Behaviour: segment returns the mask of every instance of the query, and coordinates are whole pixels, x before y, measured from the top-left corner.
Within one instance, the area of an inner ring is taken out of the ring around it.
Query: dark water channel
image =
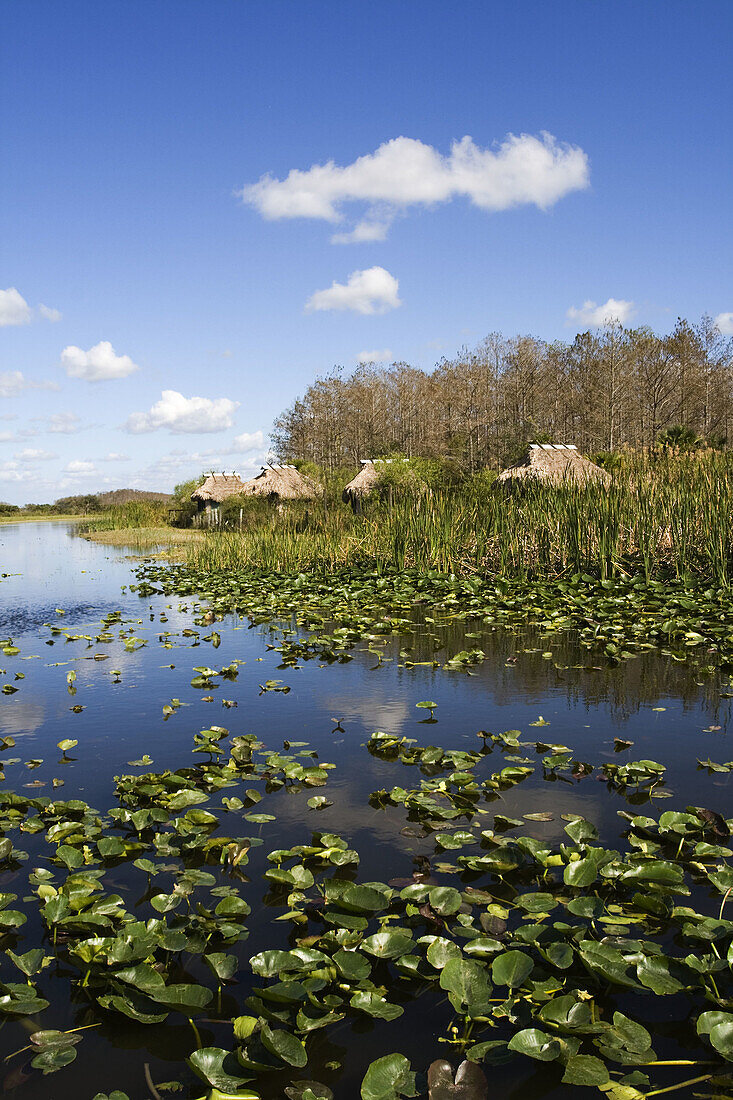
[[[4,788],[67,799],[79,797],[103,812],[114,805],[113,777],[136,770],[128,763],[149,753],[154,771],[191,766],[192,734],[216,724],[235,734],[254,733],[270,750],[282,749],[284,741],[302,741],[335,767],[322,791],[334,804],[316,813],[305,806],[314,790],[266,794],[257,809],[277,816],[271,823],[244,826],[266,842],[252,853],[241,892],[252,907],[249,939],[228,949],[240,958],[238,981],[224,987],[221,1017],[239,1016],[251,983],[247,959],[267,947],[286,947],[290,925],[272,922],[280,911],[261,877],[268,850],[308,841],[314,829],[339,833],[361,854],[360,881],[410,877],[415,857],[434,853],[433,841],[402,835],[406,820],[403,808],[378,809],[368,804],[371,791],[419,782],[417,771],[370,755],[363,744],[376,729],[448,748],[477,749],[477,731],[521,730],[523,740],[563,743],[583,762],[655,759],[667,766],[662,790],[673,796],[639,813],[698,805],[731,814],[731,773],[711,775],[697,766],[697,758],[730,761],[731,678],[696,664],[648,652],[617,666],[556,636],[503,633],[474,624],[446,627],[436,656],[442,663],[459,650],[482,648],[487,659],[467,673],[406,666],[399,649],[411,646],[410,661],[433,658],[434,646],[418,623],[413,636],[387,640],[379,660],[363,644],[348,663],[301,662],[298,668],[278,668],[277,631],[232,615],[216,625],[221,641],[216,651],[194,627],[194,602],[129,592],[134,564],[122,551],[86,542],[65,524],[0,525],[0,627],[0,638],[11,638],[20,654],[0,657],[0,684],[18,689],[0,696],[0,737],[13,737],[16,746],[5,750]],[[150,1096],[143,1064],[156,1082],[183,1081],[182,1098],[205,1094],[183,1063],[194,1042],[185,1017],[172,1013],[165,1024],[144,1026],[114,1014],[92,1014],[61,963],[54,962],[35,982],[51,1006],[32,1020],[10,1017],[0,1026],[0,1061],[26,1044],[28,1033],[43,1028],[69,1029],[104,1020],[86,1033],[74,1063],[47,1078],[29,1070],[22,1054],[0,1064],[0,1087],[20,1100],[83,1100],[118,1088],[135,1100]],[[416,1000],[396,1023],[350,1018],[313,1036],[308,1075],[328,1082],[338,1098],[356,1097],[368,1062],[384,1053],[401,1050],[420,1070],[445,1051],[438,1041],[446,1021],[429,996]],[[595,822],[605,843],[619,846],[627,800],[595,777],[544,781],[541,769],[486,807],[486,828],[495,812],[514,817],[546,810],[553,820],[531,823],[531,834],[557,844],[564,839],[562,814],[577,813]],[[0,876],[0,890],[15,893],[29,921],[0,943],[19,953],[44,942],[36,897],[26,895],[28,867],[48,864],[49,847],[42,832],[14,842],[30,854],[29,864]],[[511,1098],[599,1095],[565,1086],[543,1064],[517,1060],[492,1070],[492,1083]],[[682,1010],[672,997],[660,1007],[648,999],[649,1022],[659,1029],[658,1057],[675,1057],[674,1021]],[[146,920],[152,912],[129,865],[110,868],[104,881]],[[238,677],[202,691],[191,686],[195,665],[221,667],[240,660]],[[198,1023],[205,1045],[231,1047],[231,1028],[215,1019]],[[119,611],[111,642],[97,643],[102,616]],[[285,1076],[256,1087],[273,1100],[291,1078]],[[17,982],[18,974],[6,958],[0,958],[0,980]],[[433,723],[414,705],[423,699],[437,703]],[[122,628],[146,644],[127,650],[118,634]],[[290,692],[259,692],[266,680],[281,680]],[[79,742],[64,761],[56,743],[67,737]],[[188,981],[205,980],[205,968],[192,958]],[[634,743],[623,754],[615,750],[614,737]],[[166,720],[163,708],[175,699],[181,703]],[[49,624],[92,641],[51,632]],[[77,673],[70,694],[67,673]]]

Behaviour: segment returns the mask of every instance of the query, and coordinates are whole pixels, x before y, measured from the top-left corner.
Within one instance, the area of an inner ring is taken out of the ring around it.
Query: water
[[[65,523],[0,525],[0,616],[0,638],[11,637],[20,655],[3,657],[1,682],[18,690],[0,697],[0,735],[16,740],[1,756],[20,759],[5,769],[5,788],[51,797],[82,798],[102,812],[115,805],[113,776],[136,771],[129,763],[149,753],[155,770],[191,767],[191,736],[200,729],[221,724],[233,734],[254,733],[271,749],[282,749],[283,741],[303,741],[336,768],[320,790],[266,794],[256,810],[276,814],[277,821],[246,827],[266,840],[252,855],[242,893],[252,906],[247,942],[227,949],[241,960],[238,981],[225,987],[221,1017],[237,1016],[250,989],[248,958],[266,947],[285,946],[289,925],[271,923],[278,913],[261,877],[270,849],[308,842],[313,829],[340,833],[361,854],[360,881],[410,877],[415,857],[433,855],[434,841],[401,835],[406,822],[402,808],[376,809],[367,801],[372,790],[419,783],[418,771],[370,756],[363,744],[375,729],[450,748],[478,749],[477,731],[522,730],[523,740],[568,744],[577,759],[594,763],[651,758],[667,764],[664,788],[674,796],[651,811],[697,805],[730,812],[731,774],[710,775],[697,767],[697,758],[727,761],[731,708],[728,679],[711,670],[650,652],[615,667],[562,638],[502,633],[472,623],[441,632],[441,662],[459,650],[480,647],[488,656],[471,674],[406,666],[399,646],[412,645],[411,660],[433,658],[433,641],[417,623],[413,637],[387,643],[380,661],[362,645],[348,663],[281,668],[277,632],[233,615],[215,625],[222,643],[215,649],[205,639],[212,627],[195,627],[193,602],[157,596],[143,599],[129,590],[134,565],[122,551],[87,542]],[[91,1099],[97,1091],[126,1090],[133,1100],[150,1094],[143,1075],[145,1062],[154,1081],[193,1080],[182,1062],[193,1048],[192,1030],[175,1012],[164,1025],[146,1026],[92,1009],[62,963],[53,963],[35,982],[52,1006],[31,1023],[10,1017],[0,1032],[0,1058],[20,1049],[36,1027],[67,1029],[104,1021],[86,1033],[75,1062],[51,1077],[29,1070],[23,1054],[6,1063],[6,1088],[25,1098]],[[329,1082],[337,1097],[354,1097],[369,1060],[386,1052],[401,1050],[418,1069],[446,1052],[437,1041],[446,1027],[432,996],[418,998],[395,1024],[361,1018],[314,1033],[308,1075]],[[564,839],[562,814],[579,813],[596,823],[605,842],[619,846],[626,800],[595,777],[545,782],[541,769],[486,809],[511,816],[546,810],[554,819],[531,824],[529,832],[554,844]],[[490,1071],[508,1096],[559,1097],[573,1092],[543,1065],[516,1061]],[[21,894],[17,903],[30,917],[17,936],[5,936],[1,945],[22,952],[42,941],[36,899],[25,900],[27,867],[0,875],[0,889]],[[655,1041],[658,1057],[675,1057],[675,1021],[687,1013],[679,998],[647,999],[646,1012],[662,1038]],[[128,864],[110,869],[104,885],[123,893],[128,909],[138,905],[142,920],[153,915]],[[221,667],[240,660],[238,678],[204,690],[191,687],[194,666]],[[232,1047],[231,1028],[216,1015],[198,1026],[205,1045]],[[41,833],[14,842],[30,854],[31,867],[48,864],[49,847]],[[266,1098],[279,1096],[292,1076],[278,1075],[261,1087]],[[304,803],[314,793],[325,793],[334,805],[315,814]],[[199,959],[190,958],[188,981],[207,980]],[[119,613],[109,630],[114,639],[100,642],[101,619]],[[427,698],[437,703],[434,723],[414,704]],[[66,737],[79,741],[64,761],[56,743]],[[282,680],[290,693],[259,690],[266,680]],[[2,981],[19,980],[8,960],[2,960]],[[615,752],[614,737],[634,742],[629,752]],[[176,698],[182,704],[165,720],[163,708]],[[156,890],[173,888],[173,874],[156,883]],[[126,650],[120,630],[139,641]],[[341,1071],[322,1068],[332,1061],[344,1063]],[[69,692],[67,673],[77,675]]]

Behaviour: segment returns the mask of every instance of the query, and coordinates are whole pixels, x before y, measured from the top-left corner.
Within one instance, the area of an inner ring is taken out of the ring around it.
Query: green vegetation
[[[460,469],[471,474],[484,467],[496,468],[515,461],[528,438],[576,444],[583,453],[655,447],[661,433],[680,436],[685,448],[702,440],[715,447],[724,445],[733,421],[733,340],[721,334],[709,316],[694,325],[680,318],[670,334],[659,334],[646,327],[632,329],[613,324],[579,334],[571,343],[548,343],[528,335],[507,339],[493,332],[474,348],[462,348],[455,357],[442,359],[431,372],[403,363],[361,365],[350,374],[339,367],[314,382],[275,422],[272,436],[276,450],[284,461],[313,462],[329,470],[395,452],[435,459],[449,454]]]
[[[129,773],[115,778],[115,804],[102,815],[83,801],[0,792],[0,860],[23,894],[0,895],[0,934],[15,945],[30,912],[40,917],[43,942],[5,955],[25,980],[2,982],[0,1014],[11,1019],[42,1016],[50,1004],[40,991],[44,970],[55,962],[87,1005],[86,1026],[67,1031],[36,1029],[16,1055],[29,1051],[32,1069],[51,1075],[84,1054],[85,1030],[112,1016],[158,1026],[171,1017],[191,1022],[190,1070],[207,1085],[209,1100],[280,1095],[266,1081],[289,1081],[286,1097],[333,1099],[330,1085],[303,1077],[320,1036],[345,1021],[395,1022],[417,998],[430,995],[444,1024],[446,1051],[463,1062],[459,1076],[480,1100],[484,1076],[470,1065],[493,1067],[513,1058],[540,1061],[555,1083],[595,1088],[610,1100],[636,1100],[705,1081],[714,1095],[726,1095],[733,1058],[733,923],[724,913],[733,888],[733,853],[728,845],[733,819],[701,806],[659,810],[656,803],[668,797],[664,764],[653,760],[581,761],[567,744],[522,737],[521,731],[479,732],[473,749],[450,749],[376,731],[364,747],[393,780],[370,795],[375,814],[390,808],[394,827],[426,840],[431,849],[402,881],[361,881],[359,851],[338,833],[311,828],[268,851],[261,880],[274,913],[273,946],[249,956],[250,993],[240,1002],[226,992],[239,973],[252,897],[245,869],[277,823],[281,803],[301,799],[316,813],[331,803],[321,794],[335,765],[322,760],[303,742],[286,742],[282,751],[269,749],[255,737],[212,726],[195,734],[190,766]],[[594,774],[624,803],[622,849],[605,846],[594,823],[576,812],[562,814],[564,840],[538,840],[534,823],[553,820],[536,789],[532,810],[514,818],[498,810],[505,795],[535,774],[548,784],[577,781]],[[425,1080],[400,1053],[372,1061],[361,1083],[362,1099],[425,1095]],[[659,1056],[669,1039],[651,1029],[649,999],[684,997],[683,1058]],[[195,667],[192,685],[202,691],[239,675],[236,664]],[[40,832],[49,844],[47,865],[24,864],[23,836]],[[226,1046],[203,1046],[198,1028],[205,1022],[229,1033]],[[104,884],[123,865],[135,905]],[[439,1059],[427,1075],[434,1097],[452,1066]],[[96,642],[108,637],[119,616],[109,615]],[[733,763],[698,763],[715,776]],[[60,741],[63,762],[79,742]],[[318,659],[324,654],[314,647],[297,655]],[[146,757],[128,764],[145,769],[154,761]],[[6,638],[5,656],[21,656]],[[188,960],[200,961],[193,979]],[[292,931],[286,943],[276,930]]]
[[[29,503],[21,506],[0,502],[0,521],[4,518],[19,520],[31,518],[59,518],[101,516],[104,512],[109,516],[121,517],[120,526],[139,526],[147,514],[143,505],[156,503],[161,506],[154,514],[167,520],[165,504],[171,499],[165,494],[137,490],[123,489],[97,494],[86,494],[63,497],[52,503],[35,504]],[[111,518],[110,525],[118,525]]]
[[[340,485],[324,503],[290,503],[276,509],[259,500],[252,509],[246,507],[242,532],[225,529],[213,532],[193,549],[188,562],[194,570],[213,572],[252,568],[278,572],[325,571],[342,568],[438,571],[469,576],[494,574],[516,578],[545,578],[584,572],[601,579],[640,576],[647,580],[667,578],[709,580],[720,586],[729,583],[733,561],[733,454],[710,451],[689,455],[660,451],[651,456],[620,453],[603,458],[615,476],[610,490],[599,486],[554,488],[540,484],[510,494],[498,490],[484,471],[452,488],[434,487],[418,463],[390,464],[387,468],[395,492],[367,501],[363,515],[354,515],[340,500]]]
[[[540,1063],[551,1088],[590,1087],[609,1100],[635,1100],[701,1085],[704,1098],[731,1095],[733,1055],[733,825],[717,788],[733,771],[727,752],[689,757],[711,787],[706,805],[688,805],[668,784],[664,759],[636,758],[621,738],[580,756],[541,715],[528,732],[480,730],[458,749],[376,730],[362,748],[381,769],[368,803],[385,836],[420,842],[403,878],[373,881],[358,870],[366,853],[355,837],[328,828],[340,786],[328,782],[337,767],[299,740],[268,747],[254,734],[213,724],[194,733],[190,764],[174,769],[145,753],[114,779],[114,802],[102,813],[80,798],[62,799],[0,788],[0,864],[15,892],[0,894],[0,941],[7,963],[0,985],[0,1017],[32,1020],[30,1038],[15,1053],[36,1073],[55,1074],[84,1054],[88,1029],[110,1020],[157,1026],[169,1020],[189,1025],[190,1045],[172,1083],[191,1099],[333,1100],[340,1065],[318,1053],[339,1027],[379,1026],[384,1044],[361,1081],[361,1100],[460,1096],[483,1100],[493,1067]],[[402,669],[425,664],[440,676],[470,676],[487,659],[474,623],[490,630],[538,627],[545,645],[564,632],[615,664],[652,649],[693,664],[701,677],[733,664],[732,522],[733,459],[676,432],[652,454],[600,456],[615,477],[611,489],[534,486],[507,495],[484,470],[470,477],[437,460],[390,463],[379,491],[357,516],[339,498],[348,471],[328,475],[326,501],[275,506],[266,501],[227,501],[224,528],[210,533],[169,528],[167,503],[131,500],[97,519],[95,537],[118,544],[178,541],[189,545],[188,564],[139,566],[134,590],[146,601],[177,596],[195,624],[182,629],[180,642],[213,649],[191,669],[191,689],[206,694],[238,679],[239,659],[215,660],[223,639],[216,624],[234,611],[271,628],[268,646],[279,662],[257,677],[260,695],[271,701],[297,698],[291,673],[308,660],[321,666],[349,661],[356,647],[369,652],[381,667],[387,640],[398,641]],[[48,641],[80,642],[101,662],[113,640],[131,655],[149,644],[139,622],[109,612],[95,633],[64,626],[61,607]],[[389,1031],[426,996],[446,1059],[412,1066]],[[45,1027],[52,966],[86,1007],[83,1026],[65,1031]],[[10,636],[1,641],[5,695],[27,690],[21,649]],[[440,730],[446,709],[429,696],[409,700],[422,730]],[[271,911],[266,947],[245,948],[253,909]],[[617,802],[622,832],[601,836],[600,796]],[[462,622],[466,649],[442,654],[441,629]],[[59,771],[85,750],[82,736],[59,739]],[[406,640],[421,618],[430,658],[419,662]],[[63,674],[75,715],[85,710],[74,670]],[[185,698],[163,705],[162,721],[181,721]],[[35,833],[48,843],[41,859],[21,849]],[[18,766],[10,736],[0,739],[0,761]],[[583,782],[594,783],[585,815],[577,811]],[[167,662],[175,634],[157,634]],[[524,783],[532,785],[529,801],[515,797]],[[537,826],[561,819],[551,835]],[[122,664],[109,675],[124,684]]]
[[[68,522],[79,523],[87,520],[91,517],[82,513],[72,513],[68,514],[60,513],[55,513],[51,514],[42,512],[36,513],[27,513],[20,508],[17,512],[13,513],[0,514],[0,525],[7,524],[52,522]]]
[[[13,890],[0,895],[0,940],[6,963],[0,986],[0,1017],[32,1022],[11,1057],[48,1076],[85,1056],[90,1029],[106,1023],[182,1024],[190,1037],[172,1083],[190,1099],[334,1100],[341,1063],[320,1056],[324,1042],[344,1028],[379,1027],[382,1048],[361,1079],[361,1100],[460,1095],[480,1100],[495,1066],[541,1063],[551,1087],[591,1087],[609,1100],[636,1100],[703,1083],[710,1098],[729,1094],[733,1054],[733,922],[727,909],[733,890],[732,818],[722,808],[719,784],[733,769],[723,751],[696,764],[710,786],[706,805],[687,805],[668,784],[665,760],[635,757],[627,740],[579,754],[540,716],[529,732],[480,730],[458,748],[376,730],[357,751],[379,764],[379,777],[367,799],[384,844],[406,864],[404,877],[374,880],[359,870],[367,854],[358,837],[328,827],[339,794],[338,759],[316,753],[305,740],[266,745],[255,734],[212,724],[194,734],[188,763],[168,767],[163,739],[113,779],[111,803],[100,811],[82,799],[0,788],[0,866]],[[573,630],[583,647],[617,662],[654,646],[705,671],[733,660],[733,601],[727,585],[625,576],[603,579],[579,573],[541,579],[462,576],[426,569],[349,568],[317,574],[204,570],[148,564],[138,568],[134,589],[168,623],[162,594],[191,616],[179,636],[111,611],[93,628],[65,625],[61,607],[48,633],[78,659],[104,660],[112,643],[121,643],[120,660],[149,646],[155,662],[174,645],[211,646],[190,670],[192,691],[206,694],[238,680],[241,660],[220,657],[219,620],[235,611],[272,628],[267,645],[278,663],[263,666],[259,693],[274,704],[288,697],[298,666],[346,663],[358,646],[382,661],[388,639],[402,645],[421,615],[438,676],[469,677],[486,658],[472,624],[513,629],[534,622],[545,640]],[[443,1048],[414,1066],[391,1037],[424,997]],[[7,691],[26,691],[34,675],[20,646],[8,636],[0,641]],[[51,1029],[52,973],[84,1008],[82,1027]],[[416,694],[409,700],[421,730],[441,731],[445,706]],[[85,709],[77,671],[63,669],[62,689],[76,715]],[[83,735],[59,739],[59,773],[85,752]],[[442,655],[441,628],[463,622],[466,649]],[[247,945],[254,909],[271,914],[265,945]],[[21,763],[10,735],[0,740],[2,778]],[[610,829],[598,799],[617,806],[622,831]],[[187,701],[173,698],[160,718],[181,721]],[[398,651],[403,668],[414,667],[408,645]],[[533,784],[529,799],[516,798],[523,784]],[[124,685],[124,664],[108,675]],[[589,783],[586,815],[577,811]]]
[[[185,557],[185,548],[203,540],[203,532],[192,529],[179,529],[168,526],[140,527],[127,526],[115,528],[100,527],[88,524],[83,532],[85,538],[104,545],[128,548],[137,552],[142,552],[158,549],[166,552],[166,556],[180,560]]]
[[[103,511],[103,507],[98,497],[92,494],[86,494],[59,498],[52,504],[36,504],[30,503],[23,506],[19,506],[0,502],[0,517],[7,517],[15,519],[21,519],[33,517],[70,517],[86,516]]]
[[[146,500],[134,500],[114,506],[105,511],[101,517],[93,522],[89,529],[93,531],[103,531],[126,530],[134,528],[160,528],[168,525],[169,515],[169,505],[165,502]]]

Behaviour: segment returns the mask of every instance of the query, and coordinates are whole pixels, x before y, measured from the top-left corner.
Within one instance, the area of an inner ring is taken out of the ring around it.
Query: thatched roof
[[[591,482],[598,482],[608,486],[612,479],[607,472],[580,454],[574,444],[531,444],[523,460],[503,471],[496,480],[508,487],[533,481],[556,486],[564,484],[585,485]]]
[[[279,499],[314,499],[323,496],[323,488],[310,478],[298,471],[295,466],[271,464],[263,468],[256,477],[243,484],[241,491],[243,495],[275,497]]]
[[[208,475],[202,485],[197,488],[191,495],[191,499],[195,501],[219,503],[230,497],[241,495],[245,485],[236,474],[217,474],[213,473]]]
[[[357,474],[345,487],[342,494],[342,499],[347,503],[355,498],[361,499],[369,495],[375,488],[379,481],[380,472],[377,468],[373,460],[361,460],[361,469]]]

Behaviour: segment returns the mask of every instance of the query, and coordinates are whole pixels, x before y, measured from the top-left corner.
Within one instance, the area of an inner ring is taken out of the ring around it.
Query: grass
[[[170,528],[168,522],[170,513],[168,505],[162,502],[143,500],[134,500],[112,508],[108,510],[101,515],[93,518],[88,528],[90,532],[112,531],[135,528]]]
[[[140,551],[159,547],[172,548],[189,547],[203,540],[203,533],[197,530],[172,528],[165,525],[155,527],[125,528],[102,530],[91,529],[83,533],[83,537],[104,545],[129,548]]]
[[[169,552],[165,556],[180,560],[186,556],[183,548],[191,546],[202,540],[202,531],[172,527],[168,522],[170,512],[167,504],[154,501],[129,501],[111,509],[86,524],[82,533],[85,538],[104,545],[127,548],[140,552],[163,548]]]
[[[646,579],[704,579],[727,586],[733,565],[731,514],[733,507],[733,455],[710,453],[689,456],[621,457],[610,491],[595,484],[584,488],[533,486],[512,495],[469,482],[458,490],[395,494],[392,503],[372,501],[361,516],[353,515],[346,505],[333,501],[328,506],[298,503],[246,517],[243,531],[213,530],[189,549],[188,563],[193,569],[212,572],[252,568],[282,572],[325,571],[347,568],[413,569],[467,575],[497,574],[509,577],[532,578],[586,573],[601,579],[637,575]]]
[[[90,515],[38,513],[29,515],[15,514],[4,516],[0,516],[0,525],[23,523],[56,522],[86,522],[93,521],[95,517]]]

